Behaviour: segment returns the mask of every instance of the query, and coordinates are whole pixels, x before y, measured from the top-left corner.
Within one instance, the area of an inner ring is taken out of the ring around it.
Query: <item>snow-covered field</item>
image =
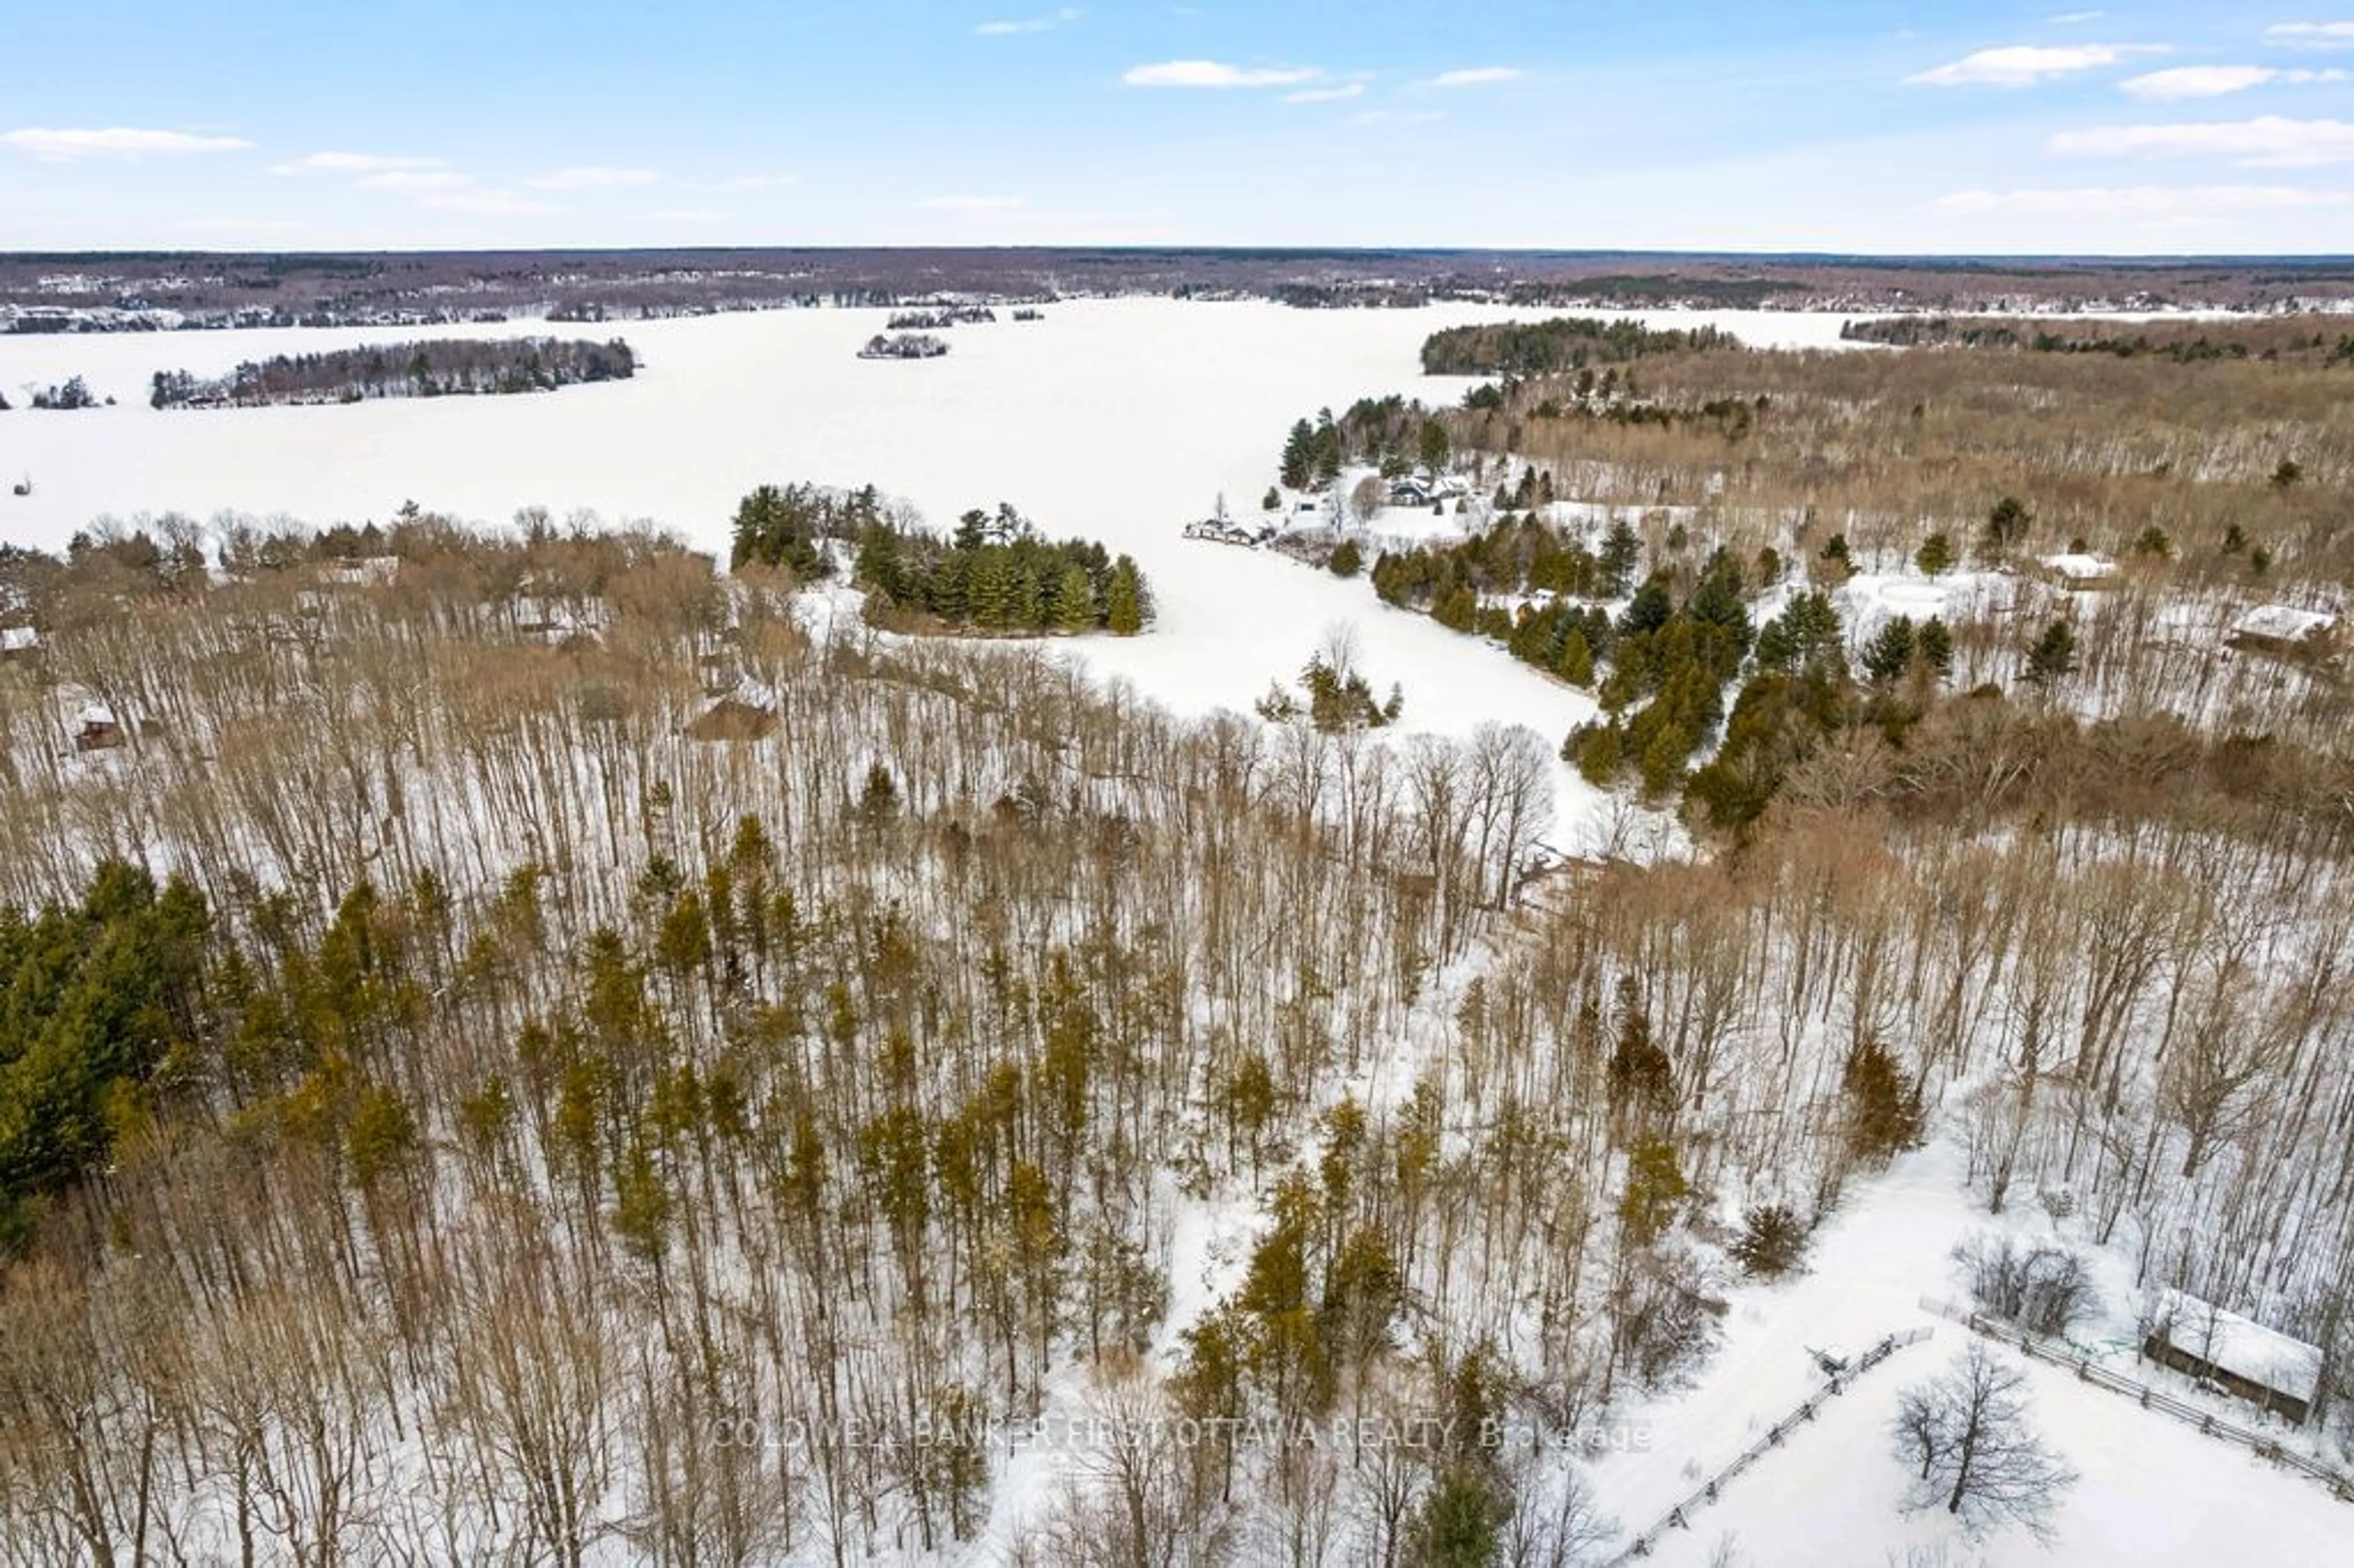
[[[1238,516],[1254,518],[1288,427],[1302,414],[1392,392],[1452,404],[1471,380],[1420,375],[1418,348],[1430,332],[1467,322],[1552,313],[1463,305],[1398,311],[1308,312],[1263,303],[1129,299],[1055,304],[1042,322],[960,327],[948,357],[928,362],[861,362],[854,350],[883,325],[883,310],[793,311],[610,324],[0,337],[0,386],[16,410],[0,417],[0,478],[32,477],[33,495],[0,498],[0,540],[56,549],[94,517],[177,511],[202,519],[224,509],[321,524],[388,518],[405,499],[466,519],[502,522],[525,505],[654,522],[724,556],[730,515],[743,493],[767,480],[879,485],[944,525],[967,507],[1010,501],[1052,535],[1088,535],[1138,558],[1158,596],[1159,621],[1135,641],[1090,640],[1081,653],[1092,669],[1186,713],[1246,708],[1276,678],[1292,678],[1336,622],[1354,625],[1363,669],[1379,692],[1403,683],[1406,729],[1461,734],[1485,719],[1528,725],[1552,744],[1594,712],[1589,699],[1428,620],[1380,607],[1363,582],[1342,583],[1278,556],[1182,539],[1179,530],[1225,494]],[[157,413],[145,401],[155,370],[218,374],[247,359],[436,335],[542,334],[626,337],[643,357],[636,379],[531,397],[390,400],[351,406]],[[1759,344],[1835,345],[1842,316],[1782,313],[1659,313],[1654,320],[1717,324]],[[1598,796],[1561,768],[1559,849],[1590,853],[1601,832]],[[29,390],[78,374],[117,407],[69,413],[28,411]]]
[[[1968,1330],[1923,1309],[1923,1295],[1963,1299],[1949,1252],[1976,1232],[2009,1228],[2030,1239],[2053,1235],[2051,1221],[2018,1212],[1997,1221],[1966,1190],[1961,1150],[1940,1140],[1850,1191],[1847,1203],[1816,1237],[1801,1277],[1733,1289],[1722,1344],[1690,1389],[1613,1418],[1624,1436],[1592,1468],[1597,1493],[1628,1532],[1645,1529],[1822,1386],[1810,1347],[1852,1358],[1889,1333],[1928,1326],[1933,1333],[1853,1383],[1707,1507],[1663,1537],[1649,1560],[1664,1565],[1703,1564],[1729,1536],[1735,1563],[1904,1564],[1908,1551],[1946,1551],[1951,1564],[2298,1563],[2344,1560],[2342,1552],[2316,1554],[2319,1542],[2354,1542],[2354,1510],[2317,1484],[2120,1395],[1999,1346],[2001,1362],[2025,1371],[2032,1424],[2081,1478],[2054,1512],[2050,1550],[2016,1526],[1969,1542],[1941,1510],[1901,1520],[1896,1511],[1909,1478],[1894,1456],[1889,1427],[1903,1391],[1944,1371],[1970,1341]],[[2105,1310],[2099,1330],[2077,1337],[2129,1345],[2137,1297],[2115,1255],[2094,1253]],[[2203,1397],[2120,1348],[2106,1364],[2182,1397]],[[2243,1424],[2257,1420],[2250,1406],[2215,1399],[2216,1414]]]

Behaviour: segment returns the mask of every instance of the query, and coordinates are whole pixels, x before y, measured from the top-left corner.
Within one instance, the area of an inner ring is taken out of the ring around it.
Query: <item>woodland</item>
[[[1499,643],[1584,640],[1604,717],[1580,737],[1491,724],[1459,737],[1405,734],[1342,639],[1256,714],[1182,717],[1024,645],[807,614],[807,587],[841,571],[941,617],[938,574],[966,543],[912,537],[874,493],[769,487],[738,511],[732,573],[657,533],[483,532],[414,512],[373,536],[398,573],[349,581],[302,530],[237,520],[92,531],[65,560],[10,559],[0,615],[40,627],[38,656],[0,662],[0,1561],[832,1563],[981,1549],[1013,1563],[1579,1563],[1613,1533],[1578,1456],[1628,1401],[1671,1391],[1711,1354],[1732,1281],[1806,1267],[1805,1236],[1925,1138],[1953,1139],[1989,1216],[2040,1210],[2056,1235],[2324,1347],[2317,1449],[2354,1451],[2354,1074],[2349,1074],[2354,756],[2333,671],[2223,651],[2219,630],[2247,601],[2317,601],[2349,578],[2349,368],[2319,356],[2062,355],[1995,344],[1807,355],[1682,343],[1611,367],[1502,381],[1458,408],[1376,410],[1334,436],[1352,462],[1420,456],[1426,427],[1513,514],[1471,543],[1374,561],[1366,589]],[[1564,743],[1620,821],[1673,814],[1681,853],[1544,861]],[[1842,618],[1840,588],[1880,572],[2007,582],[1893,644]],[[2035,581],[2038,554],[2084,543],[2127,564],[2097,599]],[[1019,1435],[1076,1411],[1112,1436],[1065,1450]],[[79,752],[72,726],[91,703],[122,719],[122,745]],[[1015,549],[1011,507],[967,518],[974,556]],[[1961,1499],[1927,1410],[1923,1486]],[[723,697],[764,721],[713,740],[694,726]],[[1262,1441],[1340,1416],[1349,1442]],[[592,633],[541,636],[548,601]],[[1443,1417],[1428,1444],[1369,1436]]]
[[[293,403],[350,403],[382,397],[513,394],[631,377],[637,366],[634,353],[619,338],[604,344],[542,338],[506,340],[451,339],[386,344],[241,363],[226,376],[206,380],[185,371],[155,372],[149,400],[154,408],[253,407]]]

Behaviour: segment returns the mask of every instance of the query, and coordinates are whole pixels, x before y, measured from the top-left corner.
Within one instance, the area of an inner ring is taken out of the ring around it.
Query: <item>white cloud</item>
[[[2333,83],[2354,79],[2354,74],[2341,69],[2285,69],[2252,65],[2174,68],[2131,78],[2118,84],[2122,91],[2147,101],[2165,101],[2218,97],[2267,84]]]
[[[1428,85],[1444,89],[1452,89],[1509,82],[1522,79],[1525,73],[1518,68],[1495,66],[1447,70],[1432,79]]]
[[[972,216],[1010,213],[1027,207],[1026,201],[1021,196],[959,194],[928,198],[918,204],[923,209]]]
[[[2189,187],[2138,186],[2057,189],[1967,190],[1948,195],[1931,204],[1932,210],[1954,217],[2001,213],[2171,221],[2264,211],[2343,206],[2354,200],[2349,193],[2262,185],[2211,185]]]
[[[440,167],[443,161],[438,158],[389,155],[338,151],[323,151],[270,167],[273,174],[294,174],[313,171],[340,172],[369,174],[431,169]]]
[[[1304,104],[1345,101],[1360,97],[1366,90],[1363,81],[1351,81],[1329,87],[1301,89],[1283,95],[1283,101]]]
[[[531,188],[556,191],[610,188],[649,185],[659,181],[659,174],[651,169],[589,165],[567,168],[525,182]]]
[[[356,183],[360,188],[413,195],[465,188],[473,183],[465,175],[450,170],[389,170],[363,177]]]
[[[122,127],[95,128],[61,128],[30,127],[0,133],[0,143],[41,161],[56,163],[97,160],[133,161],[150,156],[176,156],[250,149],[252,142],[235,137],[197,135],[180,132]]]
[[[790,187],[800,184],[800,175],[789,172],[745,175],[690,185],[685,188],[702,194],[748,194]]]
[[[2301,22],[2272,25],[2265,29],[2264,37],[2267,42],[2285,47],[2329,49],[2354,48],[2354,19],[2326,22]]]
[[[1904,79],[1908,84],[1940,86],[1989,85],[2016,87],[2032,85],[2044,79],[2116,64],[2132,57],[2169,52],[2165,46],[2105,44],[2074,46],[2015,46],[1980,50],[1956,60]]]
[[[431,209],[476,216],[507,217],[551,215],[560,210],[556,205],[503,190],[462,190],[425,194],[419,204]]]
[[[1133,67],[1124,74],[1122,80],[1129,86],[1215,89],[1296,86],[1315,82],[1323,73],[1312,68],[1247,68],[1207,59],[1182,59]]]
[[[2246,121],[2105,127],[2059,133],[2051,140],[2052,151],[2065,154],[2221,157],[2249,167],[2304,167],[2354,161],[2354,122],[2265,116]]]
[[[1076,7],[1064,7],[1055,11],[1023,19],[987,21],[978,25],[974,30],[979,37],[1017,36],[1049,32],[1076,23],[1084,17],[1084,11]]]
[[[2084,10],[2057,14],[2045,18],[2047,25],[2057,26],[2077,25],[2101,19],[2106,16],[2105,10]]]

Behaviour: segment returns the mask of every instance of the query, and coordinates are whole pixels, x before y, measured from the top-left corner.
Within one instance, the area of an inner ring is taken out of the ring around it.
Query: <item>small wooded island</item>
[[[945,341],[929,334],[915,333],[902,333],[895,334],[875,334],[858,351],[858,357],[864,359],[925,359],[941,356],[948,353],[949,345]]]
[[[349,403],[388,397],[512,394],[552,390],[570,385],[631,378],[636,370],[635,354],[627,343],[529,337],[502,340],[438,340],[378,345],[241,363],[225,377],[204,379],[186,371],[154,373],[150,402],[157,409]]]

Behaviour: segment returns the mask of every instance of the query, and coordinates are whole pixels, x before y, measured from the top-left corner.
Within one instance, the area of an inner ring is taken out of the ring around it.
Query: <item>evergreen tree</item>
[[[1917,641],[1916,629],[1909,617],[1900,615],[1889,620],[1866,645],[1861,656],[1864,670],[1874,683],[1883,684],[1896,681],[1914,657]]]
[[[1897,1153],[1919,1146],[1924,1132],[1925,1114],[1920,1092],[1906,1082],[1892,1052],[1873,1034],[1861,1036],[1850,1053],[1842,1071],[1841,1094],[1845,1107],[1847,1150],[1853,1159],[1874,1165],[1883,1165]]]
[[[1148,611],[1148,601],[1140,575],[1133,560],[1126,555],[1120,555],[1113,564],[1107,587],[1105,624],[1115,635],[1130,636],[1140,630]]]
[[[1950,631],[1941,618],[1932,617],[1919,626],[1915,640],[1915,655],[1924,668],[1941,679],[1951,675],[1954,658],[1954,648]]]
[[[1641,541],[1635,529],[1623,517],[1613,522],[1596,556],[1599,591],[1602,598],[1616,599],[1626,594],[1641,558]]]
[[[1094,629],[1100,623],[1095,590],[1087,572],[1082,566],[1072,564],[1065,567],[1056,581],[1052,601],[1051,614],[1055,629],[1067,633],[1084,632]]]
[[[1294,490],[1304,490],[1309,486],[1314,471],[1317,445],[1314,429],[1304,417],[1292,426],[1282,450],[1280,464],[1280,480],[1283,486]]]
[[[1915,564],[1925,575],[1934,579],[1952,568],[1956,562],[1951,538],[1944,531],[1935,531],[1928,535],[1916,553]]]
[[[2043,633],[2029,651],[2023,676],[2031,683],[2047,689],[2075,671],[2075,641],[2073,630],[2066,620],[2056,619],[2049,622]]]
[[[1998,557],[2006,555],[2022,541],[2033,520],[2032,514],[2022,501],[2012,495],[2004,495],[1990,510],[1985,524],[1984,536],[1989,554]]]

